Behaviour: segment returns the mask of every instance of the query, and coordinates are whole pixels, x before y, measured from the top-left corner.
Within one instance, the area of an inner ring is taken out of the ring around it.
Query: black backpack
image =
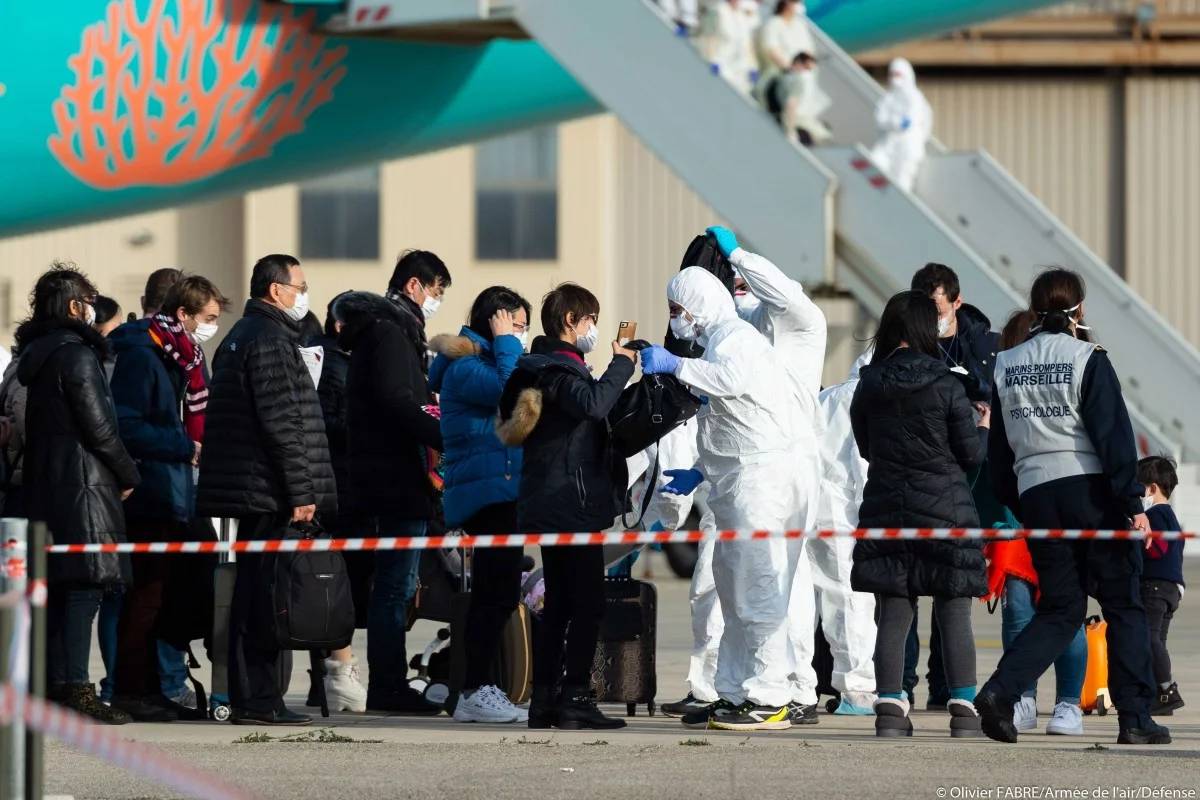
[[[700,409],[701,401],[675,376],[667,374],[643,375],[638,382],[626,387],[608,416],[612,442],[617,453],[627,459],[648,448],[672,430],[695,416]],[[629,349],[643,349],[649,345],[642,340],[628,344]]]
[[[264,621],[280,650],[337,650],[350,644],[355,628],[355,614],[350,581],[342,553],[334,551],[309,551],[269,554],[263,591]],[[312,539],[324,537],[324,531],[315,523],[290,523],[283,535],[283,539]]]

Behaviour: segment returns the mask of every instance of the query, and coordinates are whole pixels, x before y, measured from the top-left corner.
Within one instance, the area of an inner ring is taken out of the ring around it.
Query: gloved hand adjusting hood
[[[738,315],[731,295],[724,285],[710,272],[700,267],[688,267],[675,275],[669,283],[667,293],[668,300],[684,308],[694,319],[700,332],[697,341],[702,346],[706,345],[710,332],[722,323],[737,319]]]

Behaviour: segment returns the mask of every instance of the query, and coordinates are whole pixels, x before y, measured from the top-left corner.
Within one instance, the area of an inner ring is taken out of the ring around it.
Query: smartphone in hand
[[[616,339],[620,345],[625,346],[631,341],[636,338],[637,325],[636,321],[620,321],[618,332]]]

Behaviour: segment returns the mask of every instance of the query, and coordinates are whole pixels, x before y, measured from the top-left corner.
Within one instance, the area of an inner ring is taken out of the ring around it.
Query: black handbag
[[[264,587],[265,594],[263,608],[269,618],[267,622],[280,650],[336,650],[350,645],[355,629],[355,613],[350,580],[342,553],[334,551],[298,551],[269,554]],[[283,539],[313,539],[325,537],[323,529],[317,523],[290,523],[283,534]]]
[[[695,416],[701,407],[701,400],[673,375],[663,374],[643,375],[638,382],[627,387],[608,416],[614,448],[620,456],[628,458],[646,449],[672,430]],[[642,349],[649,345],[640,341],[629,344],[630,349]]]

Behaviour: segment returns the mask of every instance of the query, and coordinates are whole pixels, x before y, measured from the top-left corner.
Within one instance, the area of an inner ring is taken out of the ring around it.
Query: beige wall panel
[[[177,262],[177,212],[172,209],[102,222],[75,226],[0,240],[0,343],[10,345],[13,328],[28,314],[28,296],[38,275],[54,260],[71,261],[89,275],[101,293],[114,297],[121,305],[123,313],[140,310],[137,304],[148,273],[162,266],[174,266]]]
[[[1113,169],[1114,147],[1120,147],[1113,124],[1115,85],[1107,80],[1049,80],[1036,77],[958,79],[932,78],[920,81],[935,113],[934,133],[949,149],[986,149],[1101,257],[1107,260],[1112,249],[1112,225],[1120,225],[1120,203],[1114,196]]]
[[[1200,150],[1197,146],[1197,133],[1200,129],[1200,77],[1153,77],[1129,79],[1127,86],[1128,237],[1127,270],[1128,281],[1191,342],[1200,346],[1200,316],[1195,312],[1200,305],[1200,226],[1195,223],[1200,217]]]

